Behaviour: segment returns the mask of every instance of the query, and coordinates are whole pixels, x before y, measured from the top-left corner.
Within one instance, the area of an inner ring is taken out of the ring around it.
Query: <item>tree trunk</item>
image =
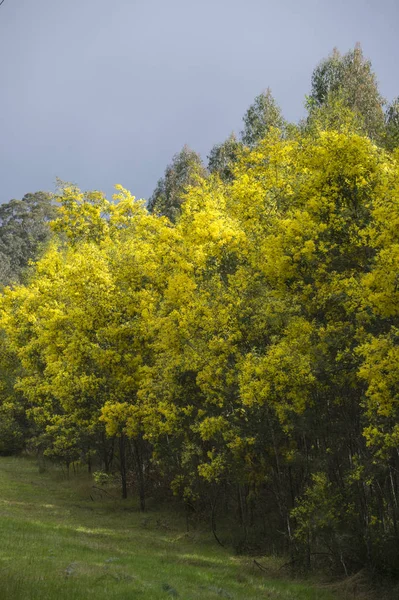
[[[134,456],[135,454],[136,471],[138,483],[138,488],[140,505],[140,509],[143,513],[145,510],[145,492],[144,469],[143,458],[142,453],[140,447],[140,437],[139,440],[135,439],[133,440]]]
[[[120,466],[120,470],[122,486],[122,498],[125,499],[127,498],[127,487],[126,464],[125,440],[124,434],[120,435],[119,442]]]

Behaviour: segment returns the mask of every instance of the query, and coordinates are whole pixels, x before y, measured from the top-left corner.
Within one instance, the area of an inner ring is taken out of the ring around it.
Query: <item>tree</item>
[[[208,511],[214,534],[218,517],[229,518],[236,548],[264,548],[270,538],[274,547],[291,552],[293,563],[309,566],[321,556],[346,574],[366,565],[385,573],[398,574],[399,512],[399,368],[399,170],[397,153],[385,151],[353,128],[352,111],[346,105],[343,126],[288,137],[274,127],[254,146],[239,153],[231,180],[216,176],[199,179],[185,190],[180,215],[173,227],[168,219],[151,213],[120,186],[112,204],[102,194],[66,187],[59,198],[61,209],[53,226],[60,233],[37,263],[27,284],[6,289],[1,299],[0,412],[4,444],[0,451],[17,450],[26,431],[21,411],[33,420],[31,438],[49,455],[68,464],[77,457],[89,460],[94,450],[105,448],[105,432],[118,449],[123,495],[127,495],[129,469],[134,475],[143,509],[150,472],[158,486],[167,486],[193,507]]]
[[[244,144],[250,147],[254,146],[265,137],[272,127],[282,129],[285,123],[280,109],[272,95],[269,87],[266,91],[256,97],[253,103],[248,109],[243,118],[244,124],[244,129],[241,133],[241,137]]]
[[[164,177],[159,180],[155,189],[148,203],[148,210],[159,215],[167,216],[174,223],[179,215],[187,192],[190,186],[196,186],[200,179],[206,176],[206,170],[199,155],[195,152],[185,145],[181,151],[173,157],[172,161],[167,167],[165,171]]]
[[[353,112],[348,106],[344,96],[342,90],[329,93],[327,101],[323,104],[319,105],[315,105],[312,100],[308,99],[307,104],[309,111],[308,117],[300,123],[300,128],[305,135],[317,135],[317,132],[325,130],[334,130],[342,132],[350,132],[362,135],[366,135],[365,125],[364,120],[358,112]]]
[[[385,115],[386,139],[386,147],[390,150],[392,150],[399,147],[399,97],[397,97],[392,103],[388,105]]]
[[[1,264],[0,268],[1,284],[6,285],[21,279],[30,262],[37,259],[51,237],[51,230],[48,223],[56,216],[56,209],[53,204],[51,195],[43,191],[30,194],[26,194],[22,200],[13,200],[0,206],[0,254]]]
[[[381,492],[388,498],[388,479],[378,479],[365,441],[364,384],[357,374],[362,360],[356,350],[365,330],[361,279],[370,269],[375,253],[368,234],[374,202],[387,200],[386,178],[392,176],[386,156],[367,139],[353,133],[323,132],[297,140],[285,140],[274,130],[253,149],[240,158],[233,183],[226,186],[213,178],[190,190],[175,232],[182,238],[187,265],[181,272],[178,265],[171,269],[167,293],[161,301],[154,343],[155,356],[139,393],[151,399],[153,408],[147,422],[157,458],[171,475],[174,489],[192,500],[198,497],[213,507],[218,497],[227,513],[239,513],[243,543],[247,543],[254,514],[274,514],[275,528],[283,531],[290,549],[300,548],[300,553],[310,565],[312,553],[324,552],[347,570],[367,561],[371,536],[376,548],[380,542]],[[394,515],[395,500],[388,502],[390,517]],[[359,472],[369,483],[359,485]],[[353,551],[353,540],[358,542],[356,557]],[[391,536],[396,531],[384,523]],[[372,557],[377,564],[379,549]]]
[[[310,99],[318,106],[325,104],[331,91],[336,91],[342,86],[343,72],[343,62],[342,57],[337,48],[336,47],[328,58],[322,60],[314,70],[312,74]]]
[[[103,451],[102,433],[107,432],[119,441],[119,456],[124,498],[127,494],[126,457],[131,443],[142,509],[145,497],[146,446],[142,438],[141,411],[137,398],[140,372],[150,351],[146,343],[151,328],[149,320],[157,303],[158,263],[171,249],[174,234],[166,220],[148,214],[143,205],[119,186],[113,204],[97,192],[83,194],[76,188],[66,187],[58,199],[61,205],[60,218],[53,224],[62,236],[53,242],[38,263],[29,284],[7,291],[2,301],[2,325],[10,348],[19,358],[22,368],[16,387],[29,402],[31,415],[36,425],[35,444],[48,456],[64,461],[68,469],[72,460],[85,459],[91,467],[91,459],[97,448]]]
[[[223,181],[227,182],[232,181],[234,174],[233,175],[234,166],[238,161],[242,148],[242,144],[237,139],[234,133],[232,133],[225,142],[216,145],[212,148],[208,157],[208,169],[210,173],[217,173]]]
[[[19,452],[25,445],[30,433],[29,428],[29,420],[26,413],[27,406],[21,394],[15,390],[15,385],[18,377],[21,373],[20,363],[15,353],[11,351],[4,331],[0,330],[0,454],[11,454]]]
[[[361,47],[358,43],[355,48],[342,56],[336,48],[330,56],[320,62],[313,72],[312,77],[312,83],[308,106],[311,113],[312,107],[318,107],[328,104],[338,97],[343,99],[346,106],[353,112],[359,115],[363,120],[366,134],[373,140],[380,141],[384,128],[383,99],[378,89],[376,77],[372,69],[371,62],[364,57]]]

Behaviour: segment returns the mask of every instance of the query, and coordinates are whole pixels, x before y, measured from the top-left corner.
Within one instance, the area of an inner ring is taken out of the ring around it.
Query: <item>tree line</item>
[[[78,460],[106,475],[118,470],[123,498],[134,488],[144,511],[147,496],[170,490],[181,499],[188,513],[208,514],[216,538],[223,543],[218,526],[229,521],[236,550],[273,550],[290,552],[292,563],[309,568],[321,561],[346,574],[365,566],[398,577],[399,515],[399,367],[399,139],[398,102],[385,110],[371,67],[358,46],[343,56],[335,51],[314,70],[306,120],[298,124],[287,124],[269,90],[257,97],[245,116],[242,134],[212,148],[207,169],[196,154],[186,147],[168,166],[147,206],[118,185],[112,202],[99,192],[82,192],[73,185],[61,184],[55,196],[35,195],[1,207],[1,254],[21,256],[19,263],[5,259],[0,314],[1,353],[0,451],[7,454],[26,448],[64,463],[67,469]]]

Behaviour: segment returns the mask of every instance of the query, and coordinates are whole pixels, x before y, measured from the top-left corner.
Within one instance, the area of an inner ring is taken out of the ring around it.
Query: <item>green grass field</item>
[[[90,499],[92,482],[84,475],[73,477],[68,482],[57,470],[39,474],[35,461],[18,458],[0,458],[0,600],[37,600],[136,599],[161,600],[175,597],[184,600],[211,599],[325,600],[338,599],[331,592],[311,585],[269,576],[256,568],[252,559],[234,556],[231,552],[217,546],[212,536],[206,532],[185,532],[185,523],[173,512],[151,509],[144,515],[137,511],[135,502],[115,500],[107,497]]]

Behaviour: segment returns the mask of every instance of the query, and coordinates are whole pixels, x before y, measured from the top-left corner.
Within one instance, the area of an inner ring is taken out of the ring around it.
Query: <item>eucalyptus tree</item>
[[[241,134],[241,138],[244,144],[250,147],[254,146],[265,137],[272,127],[283,129],[285,122],[281,110],[274,98],[270,89],[269,87],[267,90],[257,96],[246,112],[243,118],[244,124],[244,128]]]
[[[399,97],[397,97],[389,104],[385,113],[386,140],[386,146],[390,151],[398,147],[399,147]]]
[[[214,145],[208,156],[208,169],[210,173],[217,173],[223,181],[228,182],[233,179],[233,173],[234,165],[236,164],[242,149],[242,144],[237,139],[233,132],[223,143]]]
[[[20,200],[15,199],[0,205],[0,283],[6,285],[20,280],[30,261],[37,259],[41,251],[45,247],[51,236],[51,230],[48,223],[56,216],[56,209],[52,202],[52,195],[40,191],[35,193],[28,193]]]
[[[171,162],[166,168],[164,176],[160,178],[154,191],[148,202],[148,208],[150,212],[166,216],[174,223],[179,215],[187,192],[190,186],[195,186],[201,178],[206,177],[206,170],[198,153],[192,150],[186,145],[179,153],[175,154]]]
[[[384,130],[384,114],[383,110],[384,100],[379,91],[377,80],[370,61],[364,57],[360,44],[356,44],[355,48],[343,55],[336,49],[326,58],[321,61],[313,71],[311,83],[311,93],[308,100],[309,110],[334,102],[338,97],[343,100],[345,106],[363,119],[365,133],[372,139],[376,141],[381,140]]]

